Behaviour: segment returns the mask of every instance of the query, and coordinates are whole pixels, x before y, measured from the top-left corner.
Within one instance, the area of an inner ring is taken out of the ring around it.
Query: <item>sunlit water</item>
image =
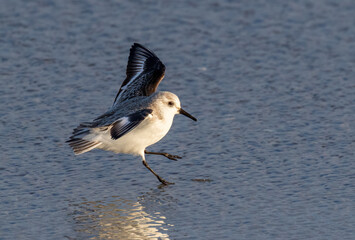
[[[351,0],[305,1],[124,1],[4,1],[0,2],[0,141],[0,239],[354,239],[354,207],[355,91],[355,2]],[[176,162],[157,156],[148,156],[147,160],[156,172],[176,185],[161,187],[156,179],[141,163],[140,158],[96,150],[76,157],[65,142],[79,122],[91,120],[109,108],[124,77],[129,49],[133,42],[140,42],[155,52],[167,66],[166,77],[158,89],[172,91],[179,96],[185,109],[199,119],[197,123],[177,115],[172,128],[164,140],[148,149],[182,155],[183,159]]]

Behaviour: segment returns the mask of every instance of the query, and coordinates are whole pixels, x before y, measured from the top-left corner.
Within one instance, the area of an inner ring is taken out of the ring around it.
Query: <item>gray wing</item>
[[[112,139],[116,140],[117,139],[121,137],[131,131],[139,125],[148,115],[152,113],[152,109],[143,109],[127,116],[121,118],[116,121],[113,125],[110,131]]]
[[[138,96],[148,96],[155,92],[159,84],[164,77],[165,69],[164,65],[154,53],[138,43],[134,43],[131,48],[126,71],[126,78],[122,84],[118,92],[114,101],[114,105],[115,105],[128,99]]]

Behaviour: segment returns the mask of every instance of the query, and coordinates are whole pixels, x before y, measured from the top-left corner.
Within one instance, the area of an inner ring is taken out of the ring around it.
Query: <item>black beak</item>
[[[197,121],[197,119],[187,112],[181,108],[180,107],[179,113],[185,115],[185,116],[190,118],[191,119],[195,121]]]

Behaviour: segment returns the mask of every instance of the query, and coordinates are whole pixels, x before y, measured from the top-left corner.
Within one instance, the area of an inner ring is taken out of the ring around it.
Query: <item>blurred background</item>
[[[0,191],[0,239],[326,239],[354,239],[354,207],[355,91],[355,2],[351,0],[287,1],[278,0],[234,1],[118,1],[73,0],[49,1],[2,0],[0,4]],[[160,156],[147,155],[147,161],[156,172],[176,185],[162,187],[156,179],[141,163],[141,158],[97,150],[78,156],[74,154],[65,142],[79,122],[92,120],[110,107],[123,80],[130,47],[136,41],[155,52],[166,66],[166,75],[158,89],[177,93],[184,108],[200,120],[196,123],[177,115],[172,128],[165,139],[147,149],[181,155],[184,159],[174,162]]]

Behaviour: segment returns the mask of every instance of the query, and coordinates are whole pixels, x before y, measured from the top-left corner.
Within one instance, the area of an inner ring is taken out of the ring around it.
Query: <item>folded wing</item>
[[[148,115],[152,113],[152,109],[143,109],[127,116],[119,119],[114,123],[113,123],[112,127],[110,131],[111,135],[111,138],[115,140],[121,137],[129,132],[138,126]]]

